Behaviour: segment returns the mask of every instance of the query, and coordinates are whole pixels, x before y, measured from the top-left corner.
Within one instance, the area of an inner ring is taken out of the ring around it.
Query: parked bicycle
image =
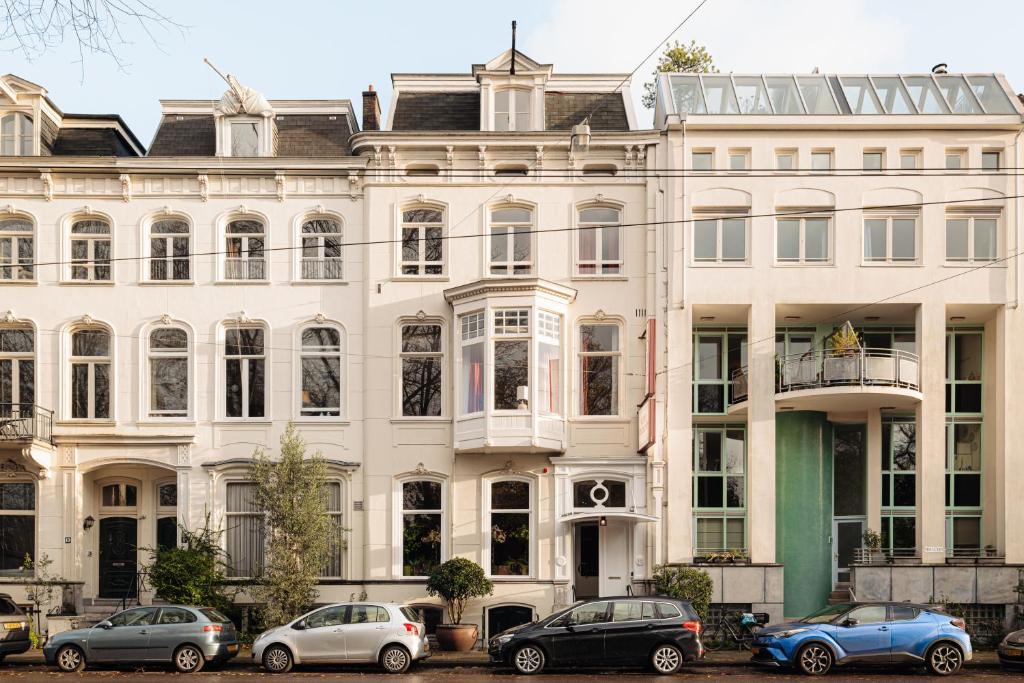
[[[731,643],[740,649],[749,650],[758,630],[767,620],[767,615],[756,614],[744,612],[727,612],[722,614],[716,622],[712,622],[705,627],[703,642],[705,648],[710,651],[716,651]]]

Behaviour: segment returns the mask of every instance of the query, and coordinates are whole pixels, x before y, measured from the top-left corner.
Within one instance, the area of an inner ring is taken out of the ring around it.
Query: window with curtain
[[[73,331],[71,337],[70,373],[71,377],[71,417],[75,419],[111,419],[112,385],[112,366],[111,362],[112,342],[110,333],[103,329],[87,328]]]
[[[304,328],[301,335],[300,382],[300,415],[306,417],[337,417],[341,415],[342,379],[342,332],[338,327],[324,326]]]
[[[35,333],[31,327],[0,327],[0,417],[31,417],[35,399],[35,354],[34,345]]]
[[[225,415],[229,418],[261,418],[265,416],[265,377],[266,365],[265,342],[265,331],[262,327],[246,326],[233,326],[225,330],[224,360],[225,402]]]
[[[402,482],[402,576],[427,576],[441,563],[443,530],[442,486],[440,482],[428,480],[418,480]]]
[[[225,244],[224,277],[229,280],[264,280],[267,276],[265,253],[266,228],[261,221],[253,219],[237,219],[229,222],[226,227]]]
[[[306,280],[343,280],[342,229],[340,222],[330,218],[319,217],[303,221],[301,228],[301,279]]]
[[[444,366],[442,328],[441,324],[409,324],[401,325],[401,382],[402,416],[433,417],[440,416],[442,412],[442,389]]]
[[[328,482],[325,486],[325,493],[326,509],[331,521],[331,535],[329,552],[326,564],[320,575],[324,577],[344,577],[344,552],[346,547],[343,500],[342,495],[342,487],[340,482]]]
[[[537,325],[538,398],[539,408],[542,413],[562,415],[562,405],[561,322],[561,315],[545,311],[539,311]]]
[[[530,483],[522,480],[493,481],[490,485],[490,553],[491,559],[490,574],[498,576],[526,576],[530,574],[530,550],[531,502]]]
[[[484,411],[485,358],[486,313],[481,311],[460,316],[461,364],[461,413],[466,415]]]
[[[695,556],[723,550],[745,550],[745,467],[746,451],[745,442],[746,430],[744,425],[694,427],[693,495],[695,523]]]
[[[0,119],[0,156],[32,156],[34,151],[34,122],[31,116],[23,113],[16,112],[3,115]]]
[[[34,229],[33,224],[30,220],[23,218],[0,219],[0,281],[28,281],[33,280],[35,275],[34,264]]]
[[[595,206],[578,210],[578,250],[577,271],[578,275],[619,275],[622,271],[622,258],[620,241],[621,235],[621,211],[614,207]]]
[[[402,215],[401,237],[402,241],[400,271],[402,275],[443,275],[444,239],[444,214],[441,209],[426,207],[413,207],[403,210]]]
[[[22,568],[26,557],[32,559],[36,558],[35,543],[36,509],[36,487],[34,482],[6,481],[0,483],[0,576],[16,576],[24,574]]]
[[[226,512],[225,527],[227,574],[231,577],[257,577],[262,574],[264,559],[264,514],[258,510],[254,500],[256,484],[240,482],[229,482],[226,486]]]
[[[590,323],[580,325],[579,353],[579,368],[580,416],[614,416],[619,414],[619,388],[621,355],[619,325],[612,323]]]
[[[896,214],[892,215],[869,215],[864,218],[864,260],[868,262],[890,263],[895,262],[914,262],[917,258],[916,248],[917,222],[917,214]]]
[[[532,246],[533,212],[529,208],[514,207],[503,207],[491,210],[490,249],[490,274],[499,276],[520,275],[528,275],[532,273]]]
[[[175,218],[154,221],[150,226],[150,260],[149,265],[150,281],[187,281],[191,279],[190,258],[190,227],[187,221]]]
[[[112,251],[111,226],[106,220],[94,218],[73,221],[71,228],[71,262],[70,271],[72,280],[89,282],[93,281],[106,282],[111,280],[112,272],[110,262]]]
[[[151,330],[148,346],[149,390],[149,416],[166,418],[173,417],[183,418],[189,415],[189,396],[190,386],[188,333],[183,329],[174,327],[162,327]]]

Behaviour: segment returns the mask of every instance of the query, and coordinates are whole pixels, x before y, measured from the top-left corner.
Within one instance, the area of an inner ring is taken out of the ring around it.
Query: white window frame
[[[39,560],[40,536],[39,522],[40,490],[37,480],[26,474],[15,474],[9,478],[5,477],[1,483],[8,484],[30,484],[33,489],[33,506],[31,510],[21,510],[0,508],[0,516],[21,517],[33,517],[32,547],[31,556],[33,560]],[[4,578],[17,577],[30,577],[35,573],[22,570],[14,570]]]
[[[338,486],[339,492],[339,506],[337,510],[326,509],[326,513],[331,520],[333,528],[338,530],[339,541],[338,554],[338,565],[340,569],[340,573],[336,575],[330,574],[325,571],[321,572],[320,578],[343,579],[349,574],[348,567],[348,543],[345,537],[348,533],[345,524],[346,501],[348,501],[347,480],[337,477],[330,477],[324,482],[328,486]]]
[[[9,139],[11,147],[9,155],[2,149],[8,142],[8,136],[0,134],[0,156],[37,156],[36,143],[38,126],[31,113],[20,111],[7,111],[0,114],[0,131],[7,119],[13,117],[13,132]],[[29,129],[27,134],[24,129],[27,120]],[[26,140],[28,150],[26,151]]]
[[[997,148],[984,148],[981,153],[981,171],[988,173],[996,173],[1002,170],[1003,149]],[[987,168],[985,165],[985,161],[986,157],[994,155],[996,162],[995,168]]]
[[[325,320],[323,322],[315,321],[306,323],[298,327],[295,340],[296,357],[295,364],[295,397],[294,408],[296,421],[332,422],[343,422],[347,420],[348,396],[347,388],[349,377],[347,362],[347,336],[345,327],[338,322]],[[316,408],[303,408],[303,381],[302,362],[305,357],[316,358],[337,358],[339,365],[339,398],[338,415],[322,414],[318,415],[312,413],[332,411],[332,407],[320,409]],[[323,328],[333,330],[339,335],[339,346],[335,351],[329,347],[305,347],[302,338],[305,331],[313,328]]]
[[[142,482],[136,478],[115,476],[100,479],[95,482],[96,490],[96,506],[100,515],[107,516],[115,516],[127,514],[132,516],[138,512],[142,506],[143,491]],[[103,504],[103,490],[110,486],[118,486],[121,490],[120,496],[127,502],[126,492],[128,487],[135,487],[136,495],[135,505],[110,506]]]
[[[719,265],[731,266],[746,265],[750,264],[750,228],[749,209],[745,209],[736,215],[723,212],[712,212],[708,213],[698,212],[693,212],[693,221],[691,231],[691,261],[694,266]],[[744,254],[742,259],[723,259],[723,239],[724,233],[722,221],[740,219],[744,224]],[[716,221],[716,243],[715,250],[716,254],[713,259],[697,257],[697,224],[702,221]]]
[[[487,237],[486,243],[487,255],[487,276],[493,278],[523,278],[534,277],[536,270],[536,240],[537,208],[531,205],[519,204],[489,206],[487,214]],[[514,260],[515,228],[526,228],[529,247],[529,259],[522,261]],[[494,234],[495,228],[504,228],[508,231],[500,238],[506,240],[506,260],[497,261],[492,259],[491,244],[496,238]],[[531,219],[527,222],[511,221],[494,221],[494,213],[503,209],[516,209],[528,211]],[[518,273],[514,272],[517,267],[523,267],[527,268],[526,272]],[[504,268],[506,272],[495,273],[494,268]]]
[[[950,265],[963,265],[997,263],[1001,257],[1003,241],[1002,236],[1002,231],[1001,211],[978,211],[962,210],[947,212],[944,225],[944,244],[945,262]],[[974,236],[976,219],[989,220],[995,220],[995,252],[993,258],[978,259],[975,254],[975,245]],[[948,231],[948,224],[949,220],[967,220],[967,258],[950,258],[949,254]]]
[[[576,357],[574,365],[575,390],[573,414],[575,419],[587,421],[616,421],[625,418],[624,403],[626,391],[625,379],[626,375],[625,333],[625,321],[617,317],[607,317],[600,319],[589,317],[577,319],[574,330]],[[589,357],[607,357],[618,358],[616,376],[617,398],[614,412],[609,415],[591,415],[584,413],[582,404],[583,388],[583,359]],[[581,338],[583,326],[602,326],[605,325],[617,327],[618,350],[605,352],[584,352]]]
[[[528,306],[504,306],[491,309],[488,318],[487,342],[489,346],[486,350],[490,359],[490,374],[488,378],[486,400],[493,414],[502,415],[522,414],[531,412],[536,408],[533,404],[537,388],[534,384],[536,355],[535,346],[535,329],[537,325],[535,308]],[[517,408],[498,408],[496,404],[497,355],[495,346],[502,342],[527,342],[527,391],[528,411]],[[505,321],[511,318],[508,314],[512,314],[511,319],[520,319],[523,313],[527,322],[525,332],[521,330],[521,325],[510,324],[508,330],[503,329],[499,332],[499,319],[502,327],[506,327]]]
[[[143,222],[144,229],[141,242],[143,253],[140,281],[146,283],[154,283],[162,285],[190,285],[194,283],[194,262],[192,256],[194,249],[194,223],[190,216],[177,212],[166,213],[162,212],[147,217]],[[174,279],[170,277],[163,279],[153,279],[152,274],[152,262],[157,261],[163,261],[166,265],[166,271],[169,275],[173,275],[174,262],[183,260],[187,263],[189,277],[184,279]],[[180,221],[186,224],[188,233],[154,233],[154,226],[164,221]],[[184,236],[188,242],[188,257],[173,256],[173,239]],[[152,248],[154,240],[164,240],[166,245],[166,257],[154,257]]]
[[[4,257],[0,251],[0,284],[6,285],[15,284],[33,284],[37,283],[35,262],[38,257],[38,242],[36,238],[36,221],[30,216],[26,214],[14,214],[0,218],[0,243],[9,242],[10,246],[10,257]],[[31,229],[27,231],[5,229],[3,224],[8,222],[15,223],[27,223]],[[22,243],[28,241],[32,255],[27,262],[19,255],[19,249]],[[21,277],[26,273],[30,277]]]
[[[460,419],[483,415],[487,411],[490,375],[488,371],[488,358],[489,352],[487,346],[489,339],[488,331],[489,315],[486,309],[461,313],[456,320],[456,327],[459,338],[459,349],[458,370],[456,374],[458,378],[457,407],[456,413]],[[464,385],[463,378],[466,371],[463,356],[465,347],[479,344],[482,348],[481,379],[482,403],[479,411],[463,412],[469,397],[468,387]]]
[[[948,171],[958,172],[964,169],[967,164],[967,150],[964,148],[946,148],[944,155],[944,169]],[[959,160],[956,166],[950,166],[950,161],[954,158],[958,158]]]
[[[217,253],[219,252],[218,262],[219,282],[248,284],[269,282],[271,262],[266,253],[270,247],[270,224],[268,219],[260,214],[248,212],[246,213],[232,213],[221,217],[219,221]],[[262,262],[263,278],[243,278],[229,277],[229,263],[243,264],[248,276],[251,261],[255,267],[255,262]],[[229,226],[238,221],[251,221],[260,223],[263,229],[258,233],[229,233]],[[250,239],[263,239],[263,257],[253,257],[248,254]],[[241,249],[238,257],[229,257],[228,239],[241,239]]]
[[[834,162],[835,156],[834,149],[830,148],[826,149],[811,149],[811,166],[810,171],[813,173],[826,173],[834,170]],[[825,157],[827,161],[825,168],[815,168],[815,157]]]
[[[394,577],[399,580],[423,581],[424,576],[404,576],[404,520],[405,514],[403,484],[419,481],[427,481],[440,484],[441,498],[441,509],[410,510],[409,514],[440,514],[441,543],[440,554],[440,563],[444,563],[449,557],[450,534],[448,509],[449,503],[448,480],[442,475],[424,472],[408,474],[395,478],[393,492],[393,565],[392,569]]]
[[[273,367],[270,352],[271,331],[269,325],[262,321],[252,320],[244,322],[229,321],[219,324],[218,355],[218,380],[216,388],[219,419],[230,422],[270,422],[271,416],[273,393],[271,385]],[[242,384],[242,416],[227,416],[227,364],[228,358],[226,344],[226,338],[228,329],[263,329],[263,354],[246,354],[232,355],[229,359],[239,359],[243,361],[241,372]],[[260,359],[264,360],[264,388],[264,416],[249,417],[248,394],[247,388],[248,380],[248,360]]]
[[[220,156],[246,159],[273,156],[272,116],[263,116],[227,115],[218,117],[219,143],[218,153]],[[243,124],[245,123],[256,124],[257,134],[257,152],[255,156],[235,156],[233,152],[232,133],[234,124]]]
[[[862,264],[867,265],[915,265],[919,263],[921,247],[921,222],[919,212],[899,212],[877,213],[866,212],[862,221]],[[893,220],[914,220],[914,254],[912,258],[893,258]],[[885,258],[870,258],[866,253],[868,241],[867,236],[867,220],[886,220],[886,233]]]
[[[230,511],[229,502],[230,498],[228,492],[232,485],[240,485],[254,487],[255,485],[249,477],[233,477],[225,480],[223,492],[225,532],[223,536],[223,549],[225,553],[226,567],[226,575],[230,578],[253,578],[248,576],[233,573],[233,564],[234,560],[229,553],[228,537],[231,529],[237,525],[232,522],[232,518],[245,517],[257,518],[264,517],[260,512],[252,511]],[[261,560],[261,569],[266,567],[266,549],[264,544]]]
[[[66,375],[66,380],[63,385],[66,389],[67,398],[64,404],[66,418],[70,421],[85,422],[112,423],[116,421],[117,391],[116,376],[116,337],[112,329],[105,324],[92,322],[88,324],[79,324],[72,327],[67,331],[67,352],[65,356],[64,371]],[[84,331],[100,331],[107,334],[109,338],[108,356],[73,356],[74,335]],[[88,365],[87,376],[87,417],[73,417],[74,386],[73,381],[73,367],[76,363]],[[109,365],[108,378],[109,404],[109,417],[95,417],[95,401],[96,397],[95,380],[95,366],[103,364]]]
[[[728,171],[735,173],[742,173],[749,172],[751,168],[751,148],[736,148],[734,149],[729,149],[727,157],[728,165]],[[733,167],[733,160],[737,158],[742,159],[742,168],[737,169]]]
[[[499,474],[489,477],[484,477],[480,480],[482,485],[481,496],[484,512],[481,516],[482,550],[483,569],[491,579],[498,581],[530,580],[536,578],[537,558],[537,516],[535,511],[537,507],[537,480],[529,476],[518,474]],[[492,514],[497,513],[529,514],[529,539],[527,544],[528,560],[528,569],[526,575],[502,575],[492,574]],[[507,509],[495,510],[492,506],[492,485],[508,481],[525,482],[529,487],[529,509]]]
[[[141,354],[146,360],[142,373],[142,383],[141,394],[144,419],[150,421],[185,421],[194,420],[194,397],[195,375],[193,366],[194,360],[194,334],[186,324],[168,320],[167,322],[159,321],[152,324],[143,336]],[[152,403],[152,361],[161,358],[184,358],[186,363],[187,381],[186,393],[187,399],[187,409],[183,412],[156,415]],[[182,349],[165,349],[155,350],[151,348],[151,340],[154,332],[165,329],[180,330],[186,334],[186,347]]]
[[[0,325],[0,332],[11,331],[21,331],[28,332],[32,335],[33,347],[31,352],[8,351],[0,347],[0,361],[11,362],[11,392],[10,401],[11,407],[22,405],[37,405],[39,396],[38,375],[38,335],[34,325],[22,322]],[[21,374],[20,367],[24,361],[30,361],[32,365],[33,400],[28,402],[24,401],[21,395],[23,390],[20,379]]]
[[[775,166],[775,170],[779,171],[788,172],[799,170],[799,159],[798,150],[794,148],[781,148],[775,150],[774,154]],[[779,162],[782,157],[792,157],[792,164],[790,168],[785,168],[781,167]]]
[[[921,170],[922,149],[917,148],[906,148],[899,151],[900,164],[899,168],[904,171],[913,170]],[[910,157],[913,161],[913,165],[909,168],[904,165],[904,160]]]
[[[621,278],[626,276],[624,258],[624,232],[622,226],[622,218],[624,209],[620,204],[606,203],[594,203],[578,205],[574,211],[577,231],[573,242],[575,246],[576,255],[574,267],[575,277],[588,279]],[[582,221],[581,216],[582,212],[589,209],[607,209],[617,211],[619,217],[617,221],[609,222]],[[604,242],[604,230],[616,227],[618,250],[617,258],[611,259],[602,258]],[[584,229],[591,229],[594,237],[594,252],[595,258],[591,260],[583,260],[581,256],[581,242]],[[582,266],[590,266],[594,267],[594,272],[588,273],[581,272]],[[607,267],[613,267],[617,268],[616,272],[601,272]]]
[[[533,89],[519,86],[508,86],[494,90],[493,99],[494,104],[493,115],[493,130],[505,132],[521,132],[530,131],[535,129],[533,118]],[[504,112],[499,111],[498,106],[499,95],[507,93],[508,109]],[[518,124],[517,117],[524,112],[526,116],[526,128],[522,130]],[[525,109],[519,106],[525,99]],[[504,127],[498,123],[504,119]]]
[[[444,320],[439,318],[403,318],[398,321],[397,327],[395,356],[398,360],[395,414],[396,419],[415,421],[448,420],[448,379],[447,352],[448,336]],[[434,358],[440,369],[441,386],[440,395],[440,414],[435,416],[425,415],[404,415],[404,367],[406,359],[427,359]],[[404,351],[403,336],[404,327],[435,326],[440,329],[440,348],[436,351]]]
[[[417,202],[398,206],[397,210],[396,259],[396,279],[443,279],[447,277],[447,257],[449,251],[447,241],[447,226],[448,210],[447,205],[430,202]],[[441,232],[441,261],[425,261],[426,249],[426,230],[430,228],[439,228]],[[403,253],[403,239],[405,229],[417,229],[417,260],[405,260]],[[438,223],[416,221],[404,222],[405,213],[419,210],[440,211],[441,219]],[[427,273],[426,268],[440,266],[440,273]],[[416,267],[416,273],[403,273],[404,267]]]
[[[62,246],[67,250],[67,258],[61,259],[66,263],[62,266],[63,282],[74,284],[97,285],[110,285],[115,283],[115,272],[116,258],[114,232],[115,228],[113,220],[109,216],[102,214],[84,214],[70,217],[65,222],[66,227]],[[105,279],[96,279],[95,274],[97,263],[95,259],[95,244],[101,241],[108,242],[109,263],[105,263],[110,271],[110,277]],[[75,224],[85,221],[98,221],[106,223],[108,229],[107,233],[73,233]],[[72,241],[85,241],[87,245],[87,257],[83,259],[74,259]],[[74,277],[76,267],[85,267],[87,278],[78,278]]]
[[[832,215],[826,212],[811,214],[798,214],[777,216],[775,223],[774,264],[778,266],[825,266],[833,264],[834,244],[834,221]],[[821,260],[806,260],[806,219],[825,219],[827,223],[827,253],[825,258]],[[783,220],[795,220],[800,222],[799,235],[799,256],[795,259],[780,259],[778,255],[779,223]]]
[[[345,248],[344,244],[345,224],[341,217],[335,213],[322,212],[302,214],[297,218],[295,228],[295,282],[308,283],[337,283],[345,281]],[[336,232],[318,233],[304,233],[305,226],[312,221],[333,221],[336,226]],[[338,257],[324,256],[328,247],[326,241],[330,238],[335,238],[338,244]],[[316,256],[307,256],[306,239],[316,241],[310,248],[316,252]],[[307,270],[311,270],[321,277],[306,277]]]
[[[696,173],[712,173],[715,169],[715,150],[712,148],[696,148],[691,151],[690,162],[691,160],[690,170]],[[708,168],[697,168],[696,159],[698,156],[708,159]]]
[[[883,172],[887,169],[886,162],[886,150],[882,148],[865,148],[862,152],[862,170],[868,172]],[[879,167],[876,169],[869,169],[865,163],[868,155],[878,156],[879,160]]]

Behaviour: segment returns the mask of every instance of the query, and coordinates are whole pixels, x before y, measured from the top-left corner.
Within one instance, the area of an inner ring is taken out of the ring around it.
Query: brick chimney
[[[378,97],[372,84],[368,86],[368,90],[362,93],[363,108],[362,123],[362,129],[366,131],[375,130],[380,130],[380,124],[381,112]]]

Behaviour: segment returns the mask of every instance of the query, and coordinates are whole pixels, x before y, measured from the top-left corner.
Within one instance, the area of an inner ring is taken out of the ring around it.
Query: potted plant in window
[[[461,621],[467,602],[472,598],[489,596],[493,591],[493,584],[487,577],[482,567],[469,559],[463,558],[454,558],[437,567],[430,575],[427,581],[426,588],[428,595],[445,599],[450,623],[437,625],[436,634],[441,649],[464,652],[471,650],[476,641],[478,632],[477,626],[472,624],[462,625]]]

